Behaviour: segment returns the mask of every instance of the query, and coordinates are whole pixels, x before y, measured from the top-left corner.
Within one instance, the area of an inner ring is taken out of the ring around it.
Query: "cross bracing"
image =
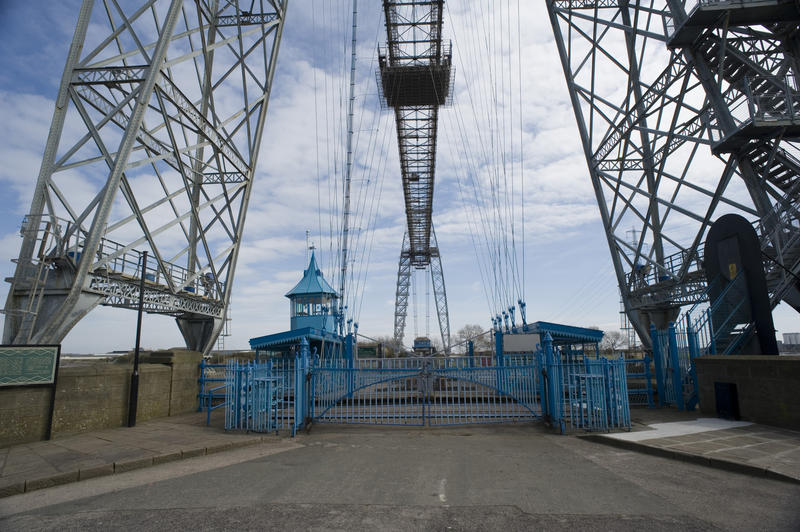
[[[797,276],[800,270],[800,224],[798,214],[800,107],[797,84],[799,11],[794,1],[646,1],[549,1],[547,6],[627,316],[647,344],[647,324],[673,319],[682,305],[695,302],[705,290],[702,248],[709,225],[724,213],[739,213],[753,222],[759,234],[773,307],[783,300],[800,310]],[[627,238],[632,228],[635,239]]]
[[[399,265],[395,312],[395,340],[402,342],[406,318],[411,268],[431,270],[442,339],[444,348],[449,351],[449,319],[444,288],[444,280],[438,248],[432,241],[433,235],[432,218],[438,117],[438,107],[448,102],[451,92],[451,48],[442,44],[443,0],[383,0],[387,37],[386,49],[379,51],[379,88],[386,106],[394,108],[407,224]]]
[[[288,0],[228,1],[155,0],[134,2],[84,0],[63,73],[52,122],[31,206],[22,228],[23,242],[6,306],[5,341],[9,343],[57,343],[97,304],[135,309],[139,295],[138,281],[145,277],[145,311],[175,316],[189,348],[209,351],[220,329],[229,303],[238,254],[259,151]],[[150,253],[150,260],[143,269],[142,252]]]

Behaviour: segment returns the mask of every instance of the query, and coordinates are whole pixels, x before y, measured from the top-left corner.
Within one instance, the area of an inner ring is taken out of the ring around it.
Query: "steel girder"
[[[405,329],[406,320],[411,279],[411,259],[410,250],[408,246],[408,237],[407,232],[404,236],[399,262],[396,292],[396,296],[394,320],[394,340],[398,345],[402,345]]]
[[[445,351],[449,353],[450,345],[450,332],[449,313],[442,264],[435,233],[432,229],[432,236],[433,246],[431,247],[430,262],[423,266],[414,266],[418,269],[429,269],[430,273],[441,336]],[[402,344],[405,331],[405,325],[407,316],[408,300],[411,282],[412,263],[410,247],[408,245],[408,237],[407,232],[404,236],[402,249],[399,262],[394,321],[394,339],[398,344]]]
[[[394,109],[395,115],[411,257],[414,265],[425,266],[430,260],[431,219],[434,184],[438,114],[438,107],[446,102],[450,94],[451,58],[449,49],[443,46],[441,37],[443,1],[384,0],[387,35],[387,48],[379,54],[380,76],[379,87],[388,106]]]
[[[189,347],[208,352],[220,331],[230,299],[238,254],[258,156],[288,0],[227,1],[207,0],[152,0],[141,2],[97,2],[84,0],[62,77],[52,122],[30,210],[22,226],[23,243],[6,305],[5,343],[58,343],[79,320],[98,304],[135,309],[139,296],[138,279],[145,276],[145,311],[175,316]],[[148,249],[152,261],[143,269],[142,252]]]
[[[753,221],[761,239],[773,307],[782,299],[800,309],[795,275],[800,272],[798,207],[800,102],[797,92],[798,57],[797,10],[780,0],[773,4],[783,11],[777,16],[757,2],[719,2],[705,0],[688,13],[679,0],[636,2],[625,1],[547,0],[547,7],[626,313],[645,345],[649,345],[648,323],[673,319],[681,306],[697,301],[705,292],[702,247],[709,225],[720,216],[733,211]],[[634,240],[625,234],[633,228]]]
[[[443,268],[436,238],[435,231],[432,230],[433,245],[431,249],[431,258],[430,267],[431,277],[437,314],[443,345],[445,352],[449,352],[450,348],[450,332],[449,313],[445,287]]]
[[[449,351],[449,320],[441,261],[432,226],[432,214],[437,138],[438,108],[446,103],[451,94],[452,82],[451,55],[449,47],[442,45],[443,0],[383,0],[387,34],[387,46],[379,55],[379,88],[386,105],[394,109],[395,114],[407,223],[399,264],[395,311],[395,340],[402,342],[407,312],[411,267],[419,269],[430,268],[433,282],[440,328],[445,350]]]

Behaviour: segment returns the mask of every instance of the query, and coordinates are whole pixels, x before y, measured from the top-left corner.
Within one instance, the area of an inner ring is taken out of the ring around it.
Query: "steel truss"
[[[5,343],[59,343],[79,320],[98,304],[135,309],[139,298],[139,279],[145,276],[145,311],[174,316],[189,348],[209,352],[222,327],[227,310],[257,161],[288,0],[225,1],[209,0],[157,0],[130,2],[84,0],[62,77],[53,118],[31,206],[22,227],[23,242],[6,305]],[[143,269],[141,252],[147,250],[152,260]]]
[[[772,307],[784,300],[800,311],[800,201],[800,95],[796,79],[800,71],[800,9],[794,0],[702,0],[698,3],[678,0],[631,2],[624,0],[547,0],[547,6],[626,312],[644,344],[649,346],[648,325],[654,322],[661,328],[685,306],[702,298],[706,287],[702,250],[708,226],[722,214],[737,213],[753,221],[760,238]],[[634,240],[625,235],[633,227]]]
[[[451,92],[451,50],[442,44],[443,0],[383,0],[387,34],[387,47],[379,52],[379,87],[387,105],[395,110],[396,125],[407,221],[407,227],[399,264],[395,314],[395,341],[403,342],[411,267],[419,269],[430,268],[434,284],[440,329],[445,350],[449,351],[449,321],[442,268],[431,221],[435,172],[438,108],[448,102]]]
[[[430,262],[426,265],[414,267],[418,269],[428,269],[430,273],[440,330],[444,346],[449,349],[450,328],[449,315],[442,264],[435,233],[432,229],[432,236],[433,244],[430,249]],[[408,235],[406,231],[399,263],[394,322],[394,337],[396,341],[401,342],[404,335],[408,304],[408,300],[411,282],[412,264],[410,248],[408,244]]]

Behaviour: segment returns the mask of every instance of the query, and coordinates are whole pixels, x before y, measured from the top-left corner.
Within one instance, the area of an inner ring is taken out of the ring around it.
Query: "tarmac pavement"
[[[147,421],[132,428],[123,427],[62,437],[49,441],[36,442],[0,449],[0,498],[92,478],[120,473],[179,460],[257,444],[286,445],[286,436],[223,431],[222,411],[216,411],[212,417],[212,426],[206,426],[204,412]],[[633,430],[629,432],[580,435],[582,439],[644,453],[672,458],[760,477],[764,476],[800,484],[800,432],[760,425],[701,419],[698,413],[661,409],[633,409]],[[434,431],[447,429],[430,428],[421,430]]]
[[[12,496],[0,500],[0,531],[68,530],[239,530],[500,530],[800,530],[800,485],[740,474],[597,444],[580,438],[554,434],[538,423],[433,428],[318,425],[292,439],[278,439],[235,449]]]

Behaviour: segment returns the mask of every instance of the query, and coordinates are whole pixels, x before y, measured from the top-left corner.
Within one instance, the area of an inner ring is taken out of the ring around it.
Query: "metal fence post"
[[[549,415],[552,423],[561,425],[561,411],[560,413],[561,399],[559,396],[560,381],[555,363],[552,338],[549,332],[546,332],[543,342],[546,368],[547,368],[547,377],[548,381],[547,386],[548,405]]]
[[[503,335],[502,330],[497,330],[495,333],[496,373],[496,386],[499,392],[503,392],[502,373],[504,364],[503,341]]]
[[[693,394],[687,406],[687,410],[694,410],[698,401],[699,393],[696,368],[694,358],[699,356],[699,352],[697,334],[688,323],[686,328],[689,351],[689,359],[690,367],[689,371],[693,389]]]
[[[653,393],[651,380],[650,363],[650,359],[645,353],[643,361],[645,381],[648,404],[649,408],[654,408],[655,406],[653,397]]]
[[[355,364],[354,359],[354,346],[352,333],[348,333],[345,339],[345,353],[347,368],[347,383],[348,397],[352,397],[354,390]]]
[[[535,370],[538,376],[540,408],[541,413],[543,418],[546,418],[549,408],[547,398],[546,379],[547,381],[547,372],[544,366],[543,357],[543,353],[541,349],[535,353],[535,363],[536,367]]]
[[[300,406],[300,402],[298,398],[301,392],[300,388],[302,385],[299,376],[300,372],[301,358],[300,354],[296,354],[294,358],[293,373],[292,377],[294,382],[293,383],[294,390],[293,391],[293,419],[291,425],[291,436],[294,437],[298,427],[298,420],[303,414],[299,412]]]
[[[205,397],[206,390],[205,389],[205,370],[206,366],[205,359],[204,357],[201,361],[200,366],[199,391],[198,412],[203,411],[203,401]],[[210,400],[208,405],[210,407]]]
[[[711,311],[711,307],[706,309],[706,321],[708,325],[709,345],[709,354],[716,354],[716,347],[715,340],[714,325],[712,321]]]
[[[306,376],[310,355],[310,346],[306,337],[302,337],[300,344],[300,353],[295,365],[295,417],[294,424],[296,428],[301,428],[304,426],[307,409]]]
[[[607,426],[615,424],[616,418],[613,408],[615,402],[612,398],[612,392],[616,392],[616,383],[612,378],[609,365],[609,361],[606,357],[602,357],[603,377],[604,377],[606,392],[606,403],[605,405]]]
[[[682,387],[682,382],[683,378],[679,360],[677,340],[675,326],[674,322],[669,322],[668,329],[668,346],[670,359],[672,367],[673,375],[672,383],[677,407],[680,411],[684,410],[684,401]]]
[[[235,369],[235,376],[234,405],[235,411],[234,424],[234,428],[240,428],[241,412],[241,391],[242,389],[241,384],[242,368],[237,365]]]
[[[655,366],[658,401],[659,406],[665,406],[664,380],[663,355],[659,338],[658,332],[654,324],[651,324],[650,328],[651,338],[653,349],[653,355]]]

